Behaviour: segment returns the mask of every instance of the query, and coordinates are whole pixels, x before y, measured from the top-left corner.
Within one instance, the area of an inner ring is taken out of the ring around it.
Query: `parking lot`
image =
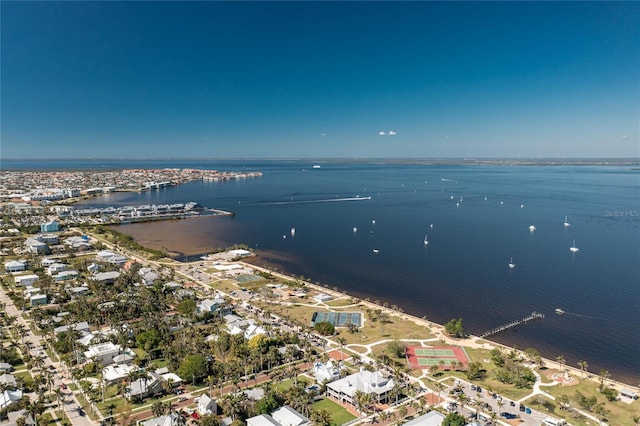
[[[503,397],[497,394],[489,392],[487,390],[464,381],[460,380],[457,383],[447,389],[450,398],[455,399],[457,394],[462,391],[465,395],[468,403],[465,403],[463,412],[466,417],[475,417],[476,411],[478,412],[478,417],[476,421],[482,424],[490,425],[491,412],[506,414],[496,418],[505,424],[511,424],[508,420],[518,419],[518,424],[524,426],[539,426],[547,415],[517,402]],[[476,408],[476,404],[479,404],[479,408]]]

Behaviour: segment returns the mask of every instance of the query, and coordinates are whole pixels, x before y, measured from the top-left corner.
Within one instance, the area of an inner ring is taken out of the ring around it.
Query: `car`
[[[476,386],[473,384],[471,384],[470,388],[473,392],[474,391],[476,390]]]
[[[516,405],[515,401],[510,401],[510,406],[515,407]]]
[[[515,419],[517,416],[515,414],[508,412],[502,412],[500,415],[506,419]]]
[[[479,386],[477,386],[476,391],[476,392],[480,393],[482,392],[482,388]]]
[[[526,408],[525,406],[521,404],[519,407],[519,411],[521,412],[525,412],[525,408]]]
[[[492,393],[491,396],[494,400],[495,399],[497,398],[497,394],[496,393]]]
[[[67,389],[67,385],[63,383],[62,383],[60,387],[61,387],[61,389],[65,390]]]
[[[178,402],[183,402],[188,400],[189,399],[185,396],[180,397],[178,398]]]
[[[175,391],[174,391],[176,395],[179,395],[183,393],[183,390],[179,388],[176,388]]]

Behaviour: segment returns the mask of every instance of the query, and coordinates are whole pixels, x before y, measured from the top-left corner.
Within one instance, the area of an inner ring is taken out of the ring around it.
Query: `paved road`
[[[13,303],[0,285],[0,302],[5,303],[5,310],[6,314],[17,318],[17,322],[27,327],[28,333],[24,338],[25,342],[30,342],[32,346],[31,353],[32,356],[40,356],[44,357],[46,367],[53,366],[57,372],[54,376],[53,388],[61,387],[65,379],[60,375],[61,367],[60,363],[52,361],[42,347],[39,337],[33,334],[29,326],[20,314],[21,312]],[[67,388],[64,392],[65,397],[64,410],[66,414],[73,426],[93,426],[97,424],[88,418],[81,407],[72,391]]]

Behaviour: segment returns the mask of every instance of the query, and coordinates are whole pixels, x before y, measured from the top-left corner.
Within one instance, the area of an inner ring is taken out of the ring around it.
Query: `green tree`
[[[322,335],[331,335],[335,333],[335,328],[333,324],[329,322],[316,322],[314,326],[315,330]]]
[[[477,361],[478,362],[470,362],[467,367],[466,373],[465,373],[468,379],[471,380],[483,378],[486,373],[486,370],[484,370],[481,362]]]
[[[186,356],[180,364],[180,366],[177,372],[178,375],[185,378],[189,378],[192,380],[192,384],[196,382],[196,380],[206,375],[208,369],[207,362],[204,356],[197,354]]]
[[[451,336],[459,338],[466,336],[463,325],[462,318],[455,319],[455,317],[445,324],[445,329],[447,333]]]
[[[441,425],[442,426],[465,426],[467,423],[465,417],[457,413],[451,413],[445,417]]]

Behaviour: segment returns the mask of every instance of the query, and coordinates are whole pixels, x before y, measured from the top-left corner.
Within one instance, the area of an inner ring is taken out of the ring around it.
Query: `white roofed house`
[[[110,342],[106,342],[88,346],[86,351],[84,352],[84,356],[87,360],[94,359],[104,365],[112,364],[115,357],[122,353],[125,353],[121,347]]]
[[[313,369],[316,380],[319,383],[331,382],[340,378],[340,368],[337,364],[336,366],[330,358],[326,364],[319,362],[314,363]]]
[[[373,394],[376,402],[385,402],[395,385],[394,379],[385,377],[380,371],[371,372],[361,369],[360,371],[346,377],[327,384],[327,391],[328,395],[340,401],[349,403],[355,405],[354,397],[356,392],[360,391],[366,394]]]
[[[39,276],[34,274],[29,275],[16,276],[15,275],[14,280],[17,286],[25,286],[23,287],[31,286],[36,282],[39,280]]]
[[[205,393],[198,398],[197,410],[200,415],[215,414],[217,411],[217,406],[216,402]]]
[[[9,273],[25,271],[27,268],[27,262],[22,260],[18,261],[19,260],[15,260],[7,262],[4,263],[5,269],[5,271]]]
[[[92,279],[97,282],[103,284],[110,284],[114,283],[116,279],[120,276],[120,272],[116,271],[109,271],[105,272],[100,272],[93,275]]]
[[[43,242],[35,238],[31,237],[26,239],[25,243],[28,252],[35,254],[49,254],[50,250],[49,246]]]
[[[51,276],[58,273],[66,270],[67,269],[67,265],[63,263],[58,263],[57,261],[56,263],[50,264],[47,268],[47,274]]]
[[[309,426],[312,424],[310,420],[289,406],[284,406],[277,409],[270,414],[264,414],[246,419],[247,426]]]

